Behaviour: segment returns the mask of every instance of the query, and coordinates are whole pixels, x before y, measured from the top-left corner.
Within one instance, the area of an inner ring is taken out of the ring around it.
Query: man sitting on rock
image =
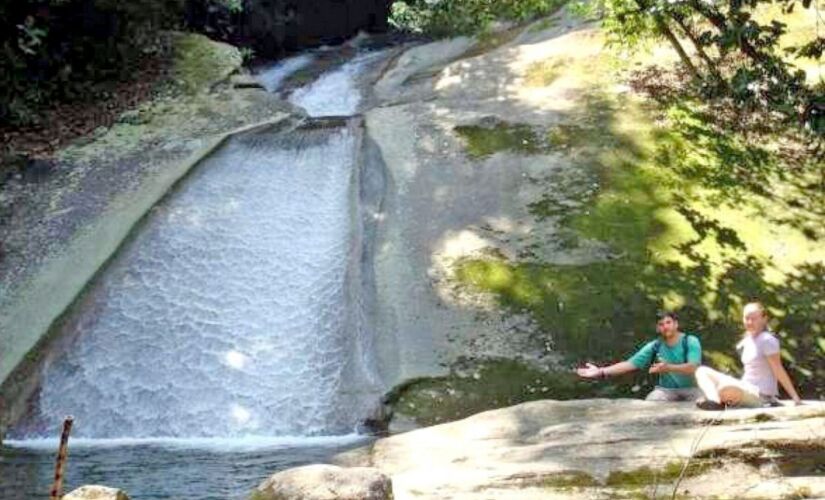
[[[647,368],[649,373],[658,375],[658,381],[654,390],[645,399],[649,401],[694,401],[703,395],[701,391],[697,388],[694,373],[701,362],[702,355],[700,341],[696,336],[679,331],[678,318],[674,312],[665,312],[658,315],[657,330],[661,338],[653,340],[647,343],[626,361],[619,362],[605,367],[599,367],[590,363],[576,370],[579,376],[590,379],[605,378]]]

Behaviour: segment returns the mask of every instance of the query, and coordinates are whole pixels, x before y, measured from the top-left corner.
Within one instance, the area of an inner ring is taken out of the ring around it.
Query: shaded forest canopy
[[[17,2],[5,1],[0,6],[0,124],[30,125],[37,121],[41,110],[55,101],[77,100],[95,94],[93,87],[96,82],[126,79],[139,71],[142,62],[149,61],[156,65],[168,57],[169,39],[166,30],[181,29],[203,33],[212,38],[245,47],[243,54],[274,57],[284,50],[344,39],[361,30],[381,31],[387,28],[388,0],[312,0],[297,2],[258,0],[140,0],[125,2],[110,0],[26,0]]]
[[[312,0],[297,2],[274,0],[144,0],[121,2],[110,0],[27,0],[0,4],[0,125],[22,126],[36,124],[42,109],[54,102],[78,100],[95,94],[93,83],[127,78],[139,69],[142,60],[162,58],[168,47],[167,29],[187,29],[244,47],[244,54],[272,57],[284,50],[350,36],[360,29],[382,31],[388,28],[439,37],[488,31],[497,21],[524,22],[552,12],[566,0]],[[694,0],[586,0],[573,4],[582,14],[602,19],[612,43],[631,49],[648,39],[662,39],[673,46],[693,81],[695,93],[705,99],[730,98],[738,105],[778,113],[815,131],[825,130],[825,102],[822,79],[813,82],[789,60],[821,60],[825,39],[818,32],[786,45],[787,27],[780,18],[759,21],[753,12],[767,4],[787,13],[803,9],[820,9],[813,0],[706,2]]]

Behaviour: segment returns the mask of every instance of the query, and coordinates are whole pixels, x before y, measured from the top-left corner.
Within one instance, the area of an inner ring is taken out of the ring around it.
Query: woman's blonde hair
[[[743,312],[749,308],[755,308],[762,313],[763,317],[768,317],[768,312],[763,303],[759,301],[752,301],[745,304],[743,308]]]

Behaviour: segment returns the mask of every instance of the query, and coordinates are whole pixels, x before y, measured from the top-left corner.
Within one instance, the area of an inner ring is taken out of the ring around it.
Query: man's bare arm
[[[590,363],[587,363],[586,367],[575,370],[580,377],[593,379],[596,378],[603,378],[615,376],[634,371],[637,369],[634,365],[626,361],[622,361],[605,367],[599,367]]]

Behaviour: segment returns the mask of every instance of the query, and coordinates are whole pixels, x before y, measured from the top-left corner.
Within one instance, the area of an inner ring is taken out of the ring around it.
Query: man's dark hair
[[[667,317],[671,318],[673,321],[677,321],[678,323],[678,315],[673,311],[659,311],[656,315],[657,321],[659,321]]]

